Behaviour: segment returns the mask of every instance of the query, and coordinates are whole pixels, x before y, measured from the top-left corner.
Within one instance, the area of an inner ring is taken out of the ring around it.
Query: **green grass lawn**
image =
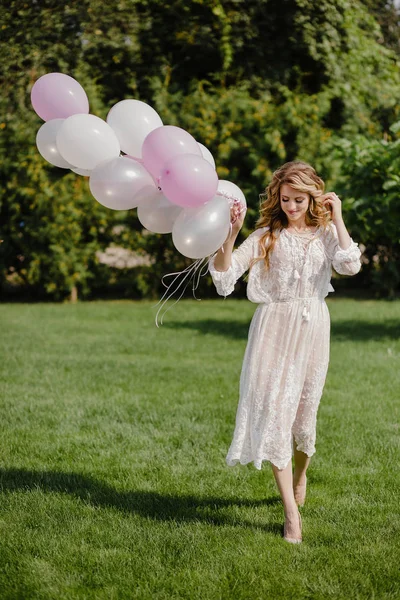
[[[155,328],[152,303],[94,302],[74,305],[40,304],[1,304],[0,599],[153,599],[223,600],[400,598],[399,555],[399,486],[400,303],[329,298],[332,329],[330,368],[318,415],[317,450],[310,465],[307,503],[302,510],[304,544],[291,546],[282,540],[283,510],[268,462],[258,472],[253,465],[226,467],[225,458],[232,436],[238,397],[239,374],[254,304],[241,300],[182,301],[167,314],[163,327]]]

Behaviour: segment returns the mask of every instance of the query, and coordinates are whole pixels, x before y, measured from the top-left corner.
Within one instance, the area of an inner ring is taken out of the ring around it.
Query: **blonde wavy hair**
[[[256,223],[255,229],[270,227],[259,239],[260,250],[260,256],[251,260],[250,268],[260,260],[264,260],[266,270],[270,265],[270,256],[274,248],[279,232],[288,225],[287,217],[281,207],[280,192],[282,184],[287,184],[296,190],[309,195],[310,203],[305,218],[307,226],[321,226],[325,229],[331,220],[330,213],[318,199],[323,195],[325,185],[312,166],[304,162],[298,161],[286,163],[274,172],[272,179],[264,193],[260,194],[260,215]]]

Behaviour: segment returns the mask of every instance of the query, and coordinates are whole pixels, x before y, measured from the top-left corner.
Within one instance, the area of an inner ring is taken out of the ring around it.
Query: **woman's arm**
[[[321,199],[323,198],[322,204],[327,207],[328,207],[331,212],[332,220],[336,227],[339,245],[342,250],[346,250],[350,247],[351,243],[351,238],[347,230],[343,220],[342,214],[341,201],[339,197],[333,192],[329,192],[321,197]]]
[[[219,249],[215,257],[214,262],[214,266],[216,270],[221,271],[227,271],[231,265],[231,261],[234,245],[239,232],[243,224],[245,216],[245,212],[243,212],[236,220],[232,225],[232,230],[230,235],[228,239],[224,242],[223,246]],[[231,210],[231,219],[233,216],[233,210]]]
[[[348,232],[344,223],[343,218],[335,223],[338,236],[338,240],[340,248],[344,250],[346,250],[350,247],[351,243],[351,238]]]
[[[337,195],[332,192],[323,196],[323,204],[328,205],[331,211],[333,224],[331,225],[326,244],[326,250],[329,257],[332,261],[332,265],[337,273],[345,275],[354,275],[360,271],[361,267],[361,253],[357,244],[353,241],[348,232],[344,223],[341,210],[341,202]]]
[[[209,270],[216,288],[218,294],[225,297],[233,292],[235,283],[248,268],[254,253],[254,240],[255,232],[248,237],[238,248],[233,251],[234,244],[244,220],[244,213],[232,224],[232,231],[229,237],[223,245],[223,251],[221,249],[209,259]]]

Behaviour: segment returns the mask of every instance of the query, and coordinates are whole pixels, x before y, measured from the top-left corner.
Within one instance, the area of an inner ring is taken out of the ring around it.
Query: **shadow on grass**
[[[331,332],[332,338],[337,341],[341,341],[352,340],[357,341],[380,340],[384,338],[399,340],[400,336],[400,320],[392,319],[388,319],[381,323],[377,322],[364,321],[360,320],[354,321],[346,321],[332,322],[332,328]]]
[[[344,341],[348,340],[357,341],[380,340],[384,338],[399,340],[400,336],[400,320],[393,319],[389,319],[381,323],[362,320],[356,320],[336,321],[332,320],[331,325],[331,334],[332,340],[339,341]],[[176,330],[181,329],[190,329],[195,330],[203,334],[209,334],[236,339],[247,339],[249,327],[250,323],[246,323],[230,320],[203,319],[183,322],[167,322],[162,325],[164,327]]]
[[[28,492],[40,490],[46,492],[65,493],[78,498],[88,505],[104,508],[114,508],[126,513],[139,514],[144,517],[164,521],[172,520],[181,522],[202,521],[219,526],[235,526],[259,529],[261,528],[250,522],[220,514],[222,510],[231,506],[255,507],[272,505],[280,502],[279,496],[275,496],[261,500],[233,499],[209,496],[209,497],[165,495],[156,492],[140,490],[121,492],[89,476],[76,473],[67,473],[52,471],[30,471],[22,469],[0,469],[0,493],[20,491]],[[266,523],[261,529],[278,534],[282,533],[282,526],[275,523]]]
[[[250,322],[240,322],[232,320],[203,319],[201,320],[197,320],[181,322],[176,321],[164,322],[162,326],[173,330],[182,329],[188,329],[195,330],[203,334],[209,334],[236,339],[247,339]]]

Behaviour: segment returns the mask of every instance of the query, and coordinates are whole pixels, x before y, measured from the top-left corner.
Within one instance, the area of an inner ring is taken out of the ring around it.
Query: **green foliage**
[[[62,299],[69,296],[75,287],[82,295],[88,295],[99,268],[96,251],[106,248],[112,238],[112,227],[119,217],[115,212],[101,207],[91,196],[86,179],[49,165],[41,157],[35,148],[35,135],[42,123],[30,106],[30,90],[34,82],[46,72],[59,71],[72,75],[86,88],[93,112],[105,118],[106,110],[101,98],[101,86],[90,72],[90,65],[83,60],[82,48],[86,48],[89,53],[95,45],[97,57],[101,60],[101,48],[90,42],[102,36],[91,17],[90,2],[63,5],[50,1],[33,4],[9,1],[8,10],[1,13],[1,27],[3,34],[1,49],[4,93],[0,101],[2,115],[0,149],[2,179],[5,183],[0,198],[1,237],[4,241],[0,246],[0,266],[2,277],[17,283],[23,283],[37,294]],[[103,23],[118,26],[117,12],[104,10]],[[87,43],[82,43],[82,25],[84,21]]]
[[[2,248],[2,259],[7,265],[9,272],[15,274],[26,284],[34,288],[40,295],[46,294],[60,300],[69,295],[75,286],[84,294],[88,293],[96,264],[96,251],[108,244],[111,234],[111,223],[106,209],[94,202],[88,191],[86,182],[72,175],[60,176],[57,169],[51,170],[43,169],[40,157],[34,155],[22,160],[7,183],[7,191],[16,201],[3,206],[3,214],[7,224],[3,229],[10,233],[4,236]],[[30,174],[30,185],[20,186],[27,173]]]
[[[273,170],[284,161],[299,158],[312,162],[332,187],[353,175],[346,167],[347,155],[333,150],[358,135],[379,145],[382,136],[390,136],[389,125],[399,119],[400,74],[396,54],[385,46],[381,30],[373,14],[378,14],[378,2],[370,1],[367,6],[351,0],[313,2],[309,0],[204,0],[168,2],[157,0],[122,0],[107,5],[97,0],[62,2],[52,0],[30,3],[19,0],[8,0],[0,16],[2,75],[0,161],[0,176],[5,183],[0,196],[1,243],[0,248],[0,281],[12,277],[58,299],[67,296],[75,286],[85,296],[112,284],[135,296],[156,295],[162,290],[161,275],[184,267],[190,262],[175,251],[170,236],[145,235],[134,211],[116,212],[100,207],[90,195],[86,180],[45,164],[35,149],[35,135],[41,123],[31,108],[29,94],[33,83],[46,72],[59,71],[72,75],[84,86],[89,96],[91,111],[104,119],[113,103],[131,96],[150,103],[158,110],[165,124],[181,125],[213,151],[220,178],[235,181],[247,195],[249,209],[243,236],[254,226],[258,211],[258,194],[264,189]],[[96,252],[116,243],[152,257],[152,267],[137,267],[131,274],[97,264]],[[394,18],[388,7],[387,21],[381,21],[386,33],[391,22],[389,46],[394,49]],[[369,247],[370,233],[363,228],[361,241]],[[204,290],[212,284],[203,282]]]
[[[364,255],[365,262],[362,273],[362,277],[366,285],[371,285],[375,292],[393,297],[400,284],[400,211],[399,207],[400,187],[400,138],[389,141],[368,139],[364,137],[358,137],[352,141],[343,141],[338,148],[343,164],[341,189],[345,195],[347,204],[346,219],[354,237],[362,241],[366,240]],[[393,134],[400,132],[400,121],[391,128]]]
[[[400,54],[400,14],[397,0],[365,0],[365,5],[378,22],[381,28],[383,39],[381,38],[385,46],[394,50],[398,54]]]

